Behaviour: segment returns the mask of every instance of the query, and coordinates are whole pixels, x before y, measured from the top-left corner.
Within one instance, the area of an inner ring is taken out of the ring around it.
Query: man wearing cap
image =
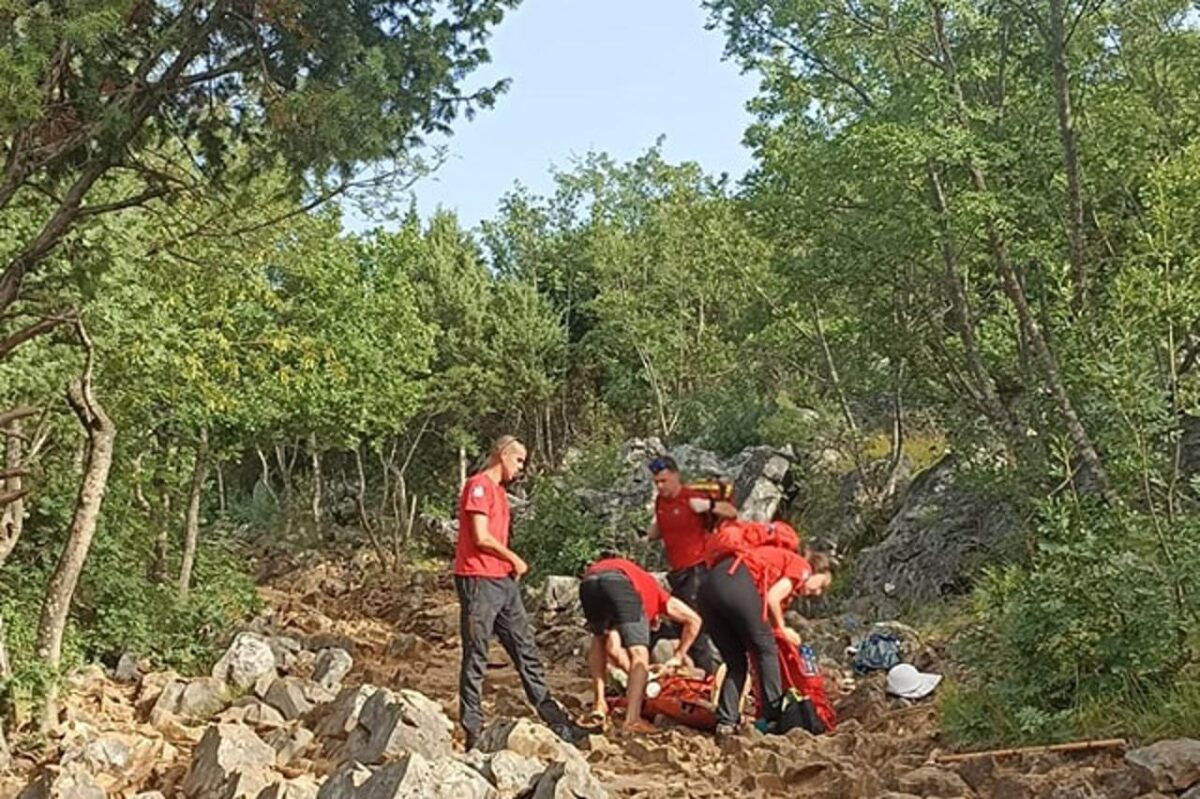
[[[649,465],[657,493],[655,501],[655,518],[647,534],[648,540],[662,540],[669,571],[667,578],[673,595],[693,608],[697,606],[698,592],[706,572],[704,563],[706,539],[710,518],[733,519],[738,515],[733,504],[716,500],[687,488],[682,482],[677,464],[672,457],[665,455],[654,459]],[[716,670],[709,637],[703,631],[688,653],[695,665],[711,675]]]
[[[460,629],[463,648],[459,679],[460,723],[464,730],[468,750],[474,747],[483,728],[482,693],[488,649],[493,634],[498,638],[517,670],[527,698],[543,721],[561,738],[575,744],[588,732],[572,722],[550,694],[516,580],[529,570],[524,560],[509,548],[510,510],[504,484],[515,478],[523,468],[527,455],[525,447],[513,436],[503,436],[492,445],[486,467],[466,481],[460,495],[457,511],[459,528],[454,566],[455,584],[460,603]]]

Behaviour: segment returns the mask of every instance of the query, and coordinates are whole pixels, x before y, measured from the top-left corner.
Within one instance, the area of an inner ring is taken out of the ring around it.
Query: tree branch
[[[0,360],[5,357],[22,344],[53,329],[59,325],[72,319],[72,315],[62,315],[58,316],[46,317],[0,341]]]

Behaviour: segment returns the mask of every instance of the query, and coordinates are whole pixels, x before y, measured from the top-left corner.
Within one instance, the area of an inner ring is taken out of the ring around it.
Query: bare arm
[[[687,653],[695,642],[700,632],[702,624],[701,618],[694,610],[681,600],[671,597],[666,605],[666,615],[673,621],[680,624],[682,628],[681,637],[676,652],[677,656],[681,658]]]
[[[655,519],[650,525],[646,534],[646,539],[649,541],[659,540],[661,537],[661,532]]]
[[[488,520],[485,514],[478,513],[472,513],[471,534],[476,547],[506,560],[513,565],[517,576],[523,575],[528,569],[526,563],[514,552],[495,538],[488,530]]]
[[[766,598],[768,613],[773,627],[782,630],[787,630],[784,618],[783,602],[790,597],[794,589],[792,581],[788,578],[783,578],[774,584],[769,590]]]

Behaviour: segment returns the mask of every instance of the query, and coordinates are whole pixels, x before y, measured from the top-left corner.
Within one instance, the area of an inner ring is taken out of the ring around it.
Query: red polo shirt
[[[791,580],[793,587],[793,596],[803,588],[804,583],[813,572],[807,560],[794,551],[774,546],[763,546],[751,550],[744,555],[743,560],[754,576],[759,589],[765,598],[770,587],[784,578]]]
[[[459,530],[456,547],[454,574],[460,576],[499,578],[507,577],[514,569],[509,561],[477,547],[472,532],[472,516],[482,513],[487,519],[488,531],[497,541],[506,546],[509,538],[510,510],[505,490],[482,472],[471,477],[465,484],[460,495],[457,511]]]
[[[657,617],[666,613],[666,608],[670,596],[652,575],[633,562],[620,558],[611,558],[598,561],[586,571],[585,576],[605,571],[619,571],[627,577],[640,598],[648,621],[653,622]]]
[[[668,499],[659,494],[655,502],[655,520],[662,539],[669,568],[673,571],[692,567],[704,561],[706,537],[708,533],[704,515],[696,513],[689,505],[689,500],[696,497],[707,498],[704,494],[692,491],[685,486],[676,497]]]

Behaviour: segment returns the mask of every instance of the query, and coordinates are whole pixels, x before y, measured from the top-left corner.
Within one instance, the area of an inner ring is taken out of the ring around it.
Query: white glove
[[[715,503],[712,499],[703,497],[694,497],[689,499],[689,507],[696,513],[707,513],[713,510]]]

